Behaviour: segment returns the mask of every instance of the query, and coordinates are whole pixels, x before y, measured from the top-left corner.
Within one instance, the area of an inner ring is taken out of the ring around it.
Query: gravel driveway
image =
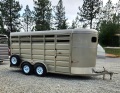
[[[38,77],[34,75],[27,76],[21,73],[23,72],[17,68],[10,68],[9,66],[9,62],[7,61],[3,63],[0,63],[0,93],[120,93],[120,74],[117,74],[113,75],[113,80],[109,80],[109,76],[106,76],[106,80],[102,80],[102,76],[92,77],[69,76],[63,75],[53,74],[49,74],[45,77]],[[97,62],[97,69],[102,69],[103,65],[105,67],[109,70],[115,72],[120,73],[120,58],[108,58],[104,61],[106,62],[100,62],[102,61]]]

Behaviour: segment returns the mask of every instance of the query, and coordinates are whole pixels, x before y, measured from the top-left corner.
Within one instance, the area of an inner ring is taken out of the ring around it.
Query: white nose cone
[[[97,49],[97,58],[98,58],[102,59],[100,58],[104,59],[105,57],[105,50],[102,48],[103,47],[98,44]]]
[[[98,44],[97,49],[97,55],[96,62],[104,62],[106,57],[105,54],[105,50],[102,48],[103,47]]]

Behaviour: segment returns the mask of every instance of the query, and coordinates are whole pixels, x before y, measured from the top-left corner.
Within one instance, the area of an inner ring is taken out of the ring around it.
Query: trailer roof
[[[64,34],[77,33],[87,33],[85,34],[89,33],[87,34],[92,33],[97,33],[99,32],[93,29],[66,29],[64,30],[52,30],[42,31],[28,32],[14,32],[10,33],[10,36],[20,36],[33,35],[47,35],[60,34]]]

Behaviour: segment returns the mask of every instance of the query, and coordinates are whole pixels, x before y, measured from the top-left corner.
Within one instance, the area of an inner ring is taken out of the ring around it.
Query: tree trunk
[[[27,33],[28,31],[28,24],[29,26],[28,21],[28,15],[27,18]]]
[[[92,29],[92,18],[90,21],[90,29]]]

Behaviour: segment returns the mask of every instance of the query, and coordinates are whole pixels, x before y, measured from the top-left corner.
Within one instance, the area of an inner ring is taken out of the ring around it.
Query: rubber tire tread
[[[33,66],[28,62],[23,62],[21,66],[22,70],[22,71],[25,75],[29,75],[32,74],[33,70]],[[30,69],[29,73],[25,73],[23,69],[24,64],[25,65],[27,65],[31,68]]]
[[[34,73],[38,76],[42,77],[46,75],[47,71],[45,66],[44,65],[40,63],[36,63],[34,66]],[[40,66],[43,68],[43,74],[39,75],[38,73],[37,75],[36,69],[39,65]]]
[[[12,55],[10,58],[10,66],[19,66],[21,62],[21,60],[20,56],[16,55]],[[12,57],[15,57],[17,59],[17,63],[16,64],[12,64],[12,60],[11,62]]]

